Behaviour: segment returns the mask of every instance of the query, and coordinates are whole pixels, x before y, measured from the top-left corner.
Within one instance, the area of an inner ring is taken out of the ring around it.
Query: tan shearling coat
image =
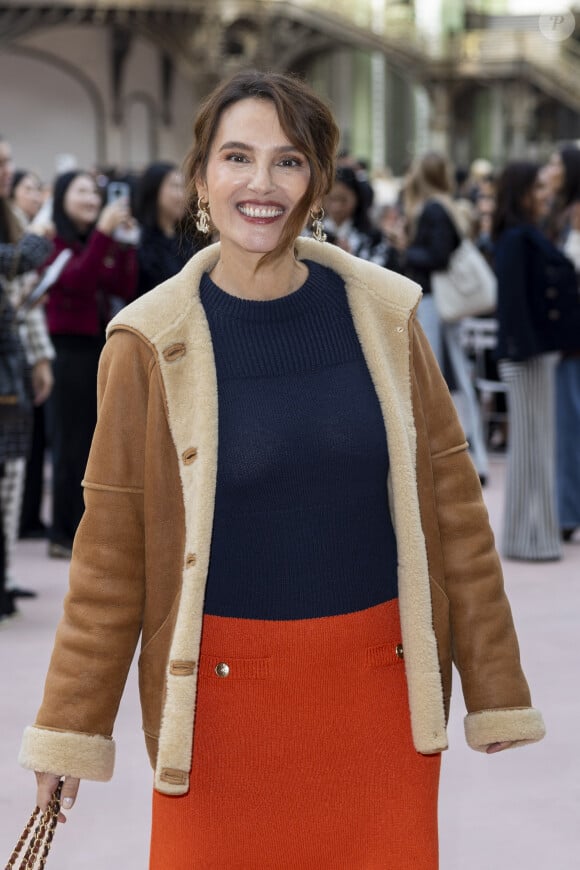
[[[219,247],[215,245],[196,255],[179,274],[123,310],[111,323],[99,373],[99,418],[84,481],[86,510],[74,543],[70,586],[36,723],[25,731],[20,760],[27,768],[105,781],[112,775],[114,759],[113,724],[134,651],[141,635],[139,673],[144,733],[159,792],[176,795],[186,793],[192,758],[195,701],[205,585],[209,560],[217,466],[218,395],[210,332],[199,297],[200,276],[217,262]],[[459,671],[467,710],[466,735],[471,747],[482,750],[495,741],[535,742],[544,736],[542,717],[531,705],[501,571],[479,485],[448,391],[414,315],[421,291],[409,280],[329,246],[301,238],[297,243],[297,256],[330,266],[344,278],[354,322],[380,402],[389,439],[390,475],[386,482],[398,545],[400,614],[414,745],[419,753],[435,753],[447,748],[446,724],[451,688],[452,661]]]

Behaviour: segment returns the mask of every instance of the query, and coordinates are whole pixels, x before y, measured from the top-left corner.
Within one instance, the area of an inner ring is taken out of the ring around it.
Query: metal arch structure
[[[0,4],[0,48],[37,31],[63,26],[95,26],[128,31],[133,35],[141,35],[171,57],[182,73],[192,78],[216,79],[239,68],[251,66],[286,71],[313,52],[345,46],[384,53],[394,67],[411,76],[420,76],[427,60],[417,41],[389,35],[355,23],[347,17],[319,7],[316,2],[297,3],[279,0],[215,0],[211,4],[201,0],[83,0],[73,3],[69,0],[57,0],[49,5],[43,0],[3,0]]]
[[[449,86],[452,82],[500,80],[521,77],[574,110],[580,109],[577,82],[580,72],[580,51],[572,39],[564,46],[549,45],[536,28],[509,33],[506,29],[473,28],[450,36],[442,53],[434,54],[431,46],[416,31],[411,22],[394,22],[384,15],[378,19],[372,0],[358,4],[341,0],[180,0],[54,0],[49,5],[47,0],[0,0],[0,49],[36,31],[62,26],[92,25],[143,36],[175,64],[185,76],[208,87],[227,74],[248,66],[281,71],[290,70],[315,54],[343,47],[383,53],[391,67],[416,84]]]

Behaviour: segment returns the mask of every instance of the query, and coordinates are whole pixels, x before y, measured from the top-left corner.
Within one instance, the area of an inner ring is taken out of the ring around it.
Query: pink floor
[[[576,741],[580,732],[580,542],[567,545],[562,562],[542,565],[510,562],[505,563],[506,582],[519,632],[523,660],[536,704],[544,713],[549,734],[542,744],[488,757],[467,749],[463,736],[463,704],[457,684],[450,726],[450,750],[444,757],[440,807],[441,847],[441,870],[576,870],[580,867],[580,755]],[[0,782],[0,865],[6,859],[34,804],[35,791],[32,774],[19,768],[16,761],[22,728],[32,721],[40,699],[44,674],[66,584],[67,563],[46,559],[46,543],[19,543],[16,570],[19,583],[38,589],[38,600],[21,604],[21,616],[0,627]],[[67,827],[59,826],[48,866],[56,870],[101,870],[108,867],[147,870],[151,777],[141,735],[134,672],[132,672],[116,726],[117,762],[114,780],[108,784],[83,783]],[[493,460],[486,496],[494,527],[498,528],[502,503],[503,461]],[[331,870],[363,870],[344,867]]]

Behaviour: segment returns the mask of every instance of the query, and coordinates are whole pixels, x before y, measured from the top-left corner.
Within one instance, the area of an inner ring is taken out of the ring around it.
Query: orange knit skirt
[[[285,621],[252,620],[204,616],[192,769],[188,794],[174,798],[154,791],[150,870],[435,870],[438,866],[437,806],[440,756],[421,756],[412,744],[397,600],[362,611],[333,617]]]

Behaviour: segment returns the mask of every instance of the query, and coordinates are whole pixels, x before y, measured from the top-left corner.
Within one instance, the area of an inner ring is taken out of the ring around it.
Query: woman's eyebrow
[[[219,151],[234,149],[248,151],[254,150],[254,147],[248,144],[238,141],[229,141],[220,146]],[[278,153],[282,153],[292,151],[300,151],[300,148],[290,143],[278,146],[276,146],[273,150]]]

